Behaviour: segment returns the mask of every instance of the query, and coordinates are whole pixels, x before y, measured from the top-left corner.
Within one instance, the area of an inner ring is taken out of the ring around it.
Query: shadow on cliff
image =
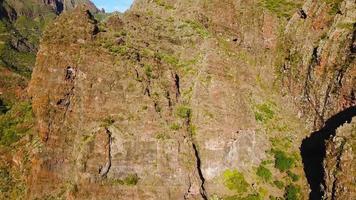
[[[324,173],[323,162],[326,155],[326,145],[325,140],[329,139],[330,137],[335,135],[337,128],[341,126],[345,123],[351,123],[352,117],[356,116],[356,106],[353,106],[333,116],[326,121],[324,127],[318,131],[314,132],[308,137],[303,140],[300,150],[304,166],[304,170],[309,184],[311,189],[309,196],[309,200],[321,200],[324,193],[323,194],[322,188],[325,184],[324,177]]]

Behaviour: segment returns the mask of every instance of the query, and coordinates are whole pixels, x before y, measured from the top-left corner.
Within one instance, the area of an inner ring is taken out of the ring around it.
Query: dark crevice
[[[201,167],[201,162],[198,150],[195,144],[193,143],[192,142],[192,147],[193,147],[196,159],[196,161],[199,177],[201,181],[200,189],[200,193],[202,197],[204,200],[208,200],[206,191],[204,185],[205,183],[205,179],[202,172]]]
[[[180,79],[178,75],[176,74],[174,74],[174,79],[176,91],[176,98],[178,99],[180,95]]]
[[[309,196],[309,200],[319,200],[323,198],[324,192],[322,188],[325,188],[325,186],[323,162],[326,155],[326,140],[333,136],[335,136],[337,128],[341,126],[345,123],[351,123],[352,117],[356,116],[356,106],[352,106],[333,116],[326,121],[323,128],[318,131],[314,132],[308,137],[304,139],[300,148],[302,158],[304,167],[305,174],[311,189]]]
[[[9,107],[6,105],[2,99],[0,99],[0,115],[3,114],[5,114],[8,110],[9,112]]]
[[[112,158],[111,153],[111,148],[112,138],[111,133],[108,128],[105,128],[108,139],[107,156],[107,163],[106,161],[105,166],[101,166],[99,169],[99,173],[101,177],[106,178],[108,173],[109,173],[111,166],[111,162]]]

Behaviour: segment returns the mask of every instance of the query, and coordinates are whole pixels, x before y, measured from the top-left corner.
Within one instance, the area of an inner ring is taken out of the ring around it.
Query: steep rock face
[[[354,1],[344,0],[340,7],[344,15],[335,13],[322,19],[332,7],[323,1],[307,1],[300,11],[301,1],[276,3],[272,1],[234,1],[230,0],[196,1],[160,1],[138,0],[125,15],[115,15],[99,25],[87,11],[80,8],[62,15],[55,24],[47,29],[37,59],[29,90],[32,100],[42,144],[35,152],[29,184],[28,199],[50,197],[81,199],[205,199],[272,198],[308,199],[308,182],[303,176],[303,164],[299,154],[299,148],[303,138],[315,128],[321,126],[328,117],[343,109],[353,105],[352,94],[354,88],[353,29],[341,28],[336,24],[354,21]],[[325,64],[321,75],[307,69],[313,57],[313,44],[318,41],[324,31],[330,35],[321,45],[325,56]],[[274,69],[282,66],[284,71],[279,77],[286,89],[281,95]],[[339,81],[335,74],[342,74],[341,86],[336,88],[323,83]],[[308,112],[313,102],[327,102]],[[329,90],[336,91],[336,100],[329,100]],[[352,99],[341,105],[341,93]],[[310,101],[306,103],[297,98],[302,95],[309,97]],[[325,95],[317,93],[323,87],[328,88]],[[311,73],[315,73],[312,79],[307,78]],[[335,108],[329,105],[340,105]]]
[[[53,196],[62,194],[79,199],[95,198],[100,199],[202,199],[233,196],[267,198],[271,195],[283,196],[286,189],[275,187],[272,182],[283,175],[286,186],[291,182],[285,171],[273,168],[274,153],[279,152],[293,163],[288,169],[290,174],[301,173],[301,162],[297,155],[298,145],[288,142],[294,136],[293,130],[302,130],[302,125],[295,115],[294,107],[287,98],[280,98],[273,90],[270,51],[267,59],[263,54],[269,46],[262,37],[260,23],[264,20],[260,15],[264,9],[258,8],[253,13],[247,8],[254,8],[255,3],[227,1],[214,1],[210,3],[203,1],[168,1],[163,4],[139,0],[123,17],[113,16],[104,27],[106,31],[96,33],[94,25],[80,8],[72,13],[65,13],[44,35],[29,90],[33,100],[33,108],[37,118],[40,135],[43,141],[43,149],[35,157],[31,180],[30,198],[42,197],[50,191]],[[256,170],[260,165],[276,176],[268,178],[270,182],[259,181]],[[305,180],[297,178],[294,182],[305,188]],[[288,105],[282,113],[281,103]],[[65,183],[70,184],[72,189],[66,188]],[[249,18],[256,18],[251,25]],[[235,16],[236,9],[242,13]],[[140,7],[141,3],[146,6],[144,10]],[[258,45],[267,47],[261,50]],[[267,191],[260,194],[259,189]],[[260,81],[254,85],[256,78]],[[228,12],[220,13],[227,8]],[[242,185],[234,185],[240,181]]]
[[[356,101],[355,97],[356,83],[355,77],[356,73],[355,51],[354,47],[356,30],[355,25],[355,20],[356,6],[354,1],[337,1],[327,3],[323,1],[307,1],[302,8],[307,17],[304,20],[299,14],[295,14],[287,25],[285,37],[287,38],[285,45],[289,53],[281,69],[283,81],[288,87],[288,91],[295,95],[298,100],[301,104],[303,114],[310,117],[314,124],[315,129],[321,128],[326,120],[334,114],[343,110],[351,106],[355,106]]]
[[[355,158],[356,154],[355,151],[356,123],[356,118],[353,118],[352,122],[341,127],[337,129],[336,135],[332,137],[327,141],[326,150],[326,157],[324,161],[324,166],[326,171],[325,178],[326,184],[324,199],[351,199],[355,198],[356,194],[355,187],[355,177],[356,173]]]

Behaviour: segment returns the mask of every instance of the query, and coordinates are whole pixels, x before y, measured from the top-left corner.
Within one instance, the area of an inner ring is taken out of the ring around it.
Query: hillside
[[[136,0],[132,8],[123,14],[117,14],[98,20],[88,6],[81,6],[62,14],[46,27],[40,42],[31,43],[37,53],[35,67],[28,65],[31,78],[28,88],[25,80],[23,88],[31,99],[8,110],[6,106],[0,119],[2,129],[1,148],[4,160],[0,173],[0,188],[4,199],[209,199],[217,200],[264,199],[355,199],[354,171],[354,122],[350,124],[356,113],[356,40],[356,2],[352,0],[312,0],[300,1],[278,0]],[[55,13],[59,6],[52,2],[46,7]],[[20,77],[30,77],[17,71]]]

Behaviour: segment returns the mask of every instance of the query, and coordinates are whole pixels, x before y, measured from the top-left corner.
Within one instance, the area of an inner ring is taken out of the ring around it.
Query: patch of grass
[[[112,116],[110,116],[106,117],[102,122],[102,126],[101,124],[102,127],[107,127],[105,128],[109,127],[115,123],[115,121]]]
[[[326,2],[330,9],[329,12],[330,15],[334,15],[338,13],[340,10],[341,2],[342,4],[343,0],[324,0],[325,4]]]
[[[145,74],[149,80],[150,79],[153,77],[153,70],[151,65],[146,65],[145,64],[144,69]]]
[[[284,183],[282,181],[276,180],[273,182],[276,187],[280,189],[283,189],[284,187]]]
[[[243,174],[239,172],[236,170],[226,170],[223,174],[224,181],[224,185],[229,189],[241,194],[242,193],[244,193],[248,191],[249,184],[246,181]]]
[[[284,152],[279,150],[275,150],[274,152],[273,150],[275,161],[275,168],[279,169],[281,172],[285,172],[293,167],[295,162],[294,158],[292,157],[286,156],[288,155]]]
[[[356,22],[354,23],[350,23],[352,22],[348,23],[341,23],[337,25],[337,28],[349,30],[349,31],[353,30],[354,24],[356,24]]]
[[[127,175],[124,179],[117,179],[109,180],[110,184],[115,185],[120,184],[118,185],[123,185],[132,186],[137,185],[139,181],[139,178],[137,174],[131,174]]]
[[[291,184],[286,187],[284,196],[286,200],[296,200],[300,199],[300,194],[301,190],[299,186],[292,184]]]
[[[275,116],[275,112],[272,107],[274,106],[270,103],[262,103],[264,104],[259,104],[255,106],[255,113],[254,111],[256,121],[258,121],[264,123],[265,123],[270,120]]]
[[[175,8],[173,6],[169,4],[164,0],[154,0],[155,3],[160,6],[165,8],[167,10],[172,10]]]
[[[261,0],[259,5],[266,9],[278,16],[280,18],[290,18],[297,8],[301,7],[301,4],[292,0]]]
[[[261,164],[258,168],[256,173],[258,177],[259,176],[264,182],[268,182],[270,181],[272,177],[272,173],[271,172],[269,169],[262,165]]]
[[[157,133],[155,136],[156,139],[159,140],[163,140],[170,139],[170,137],[165,133],[160,132],[161,133]]]
[[[182,127],[177,123],[173,123],[170,127],[171,130],[178,130]]]
[[[181,118],[186,119],[191,117],[191,112],[192,112],[191,108],[190,108],[186,106],[182,105],[178,107],[176,111],[176,115]]]
[[[196,21],[188,20],[186,20],[185,23],[190,27],[202,37],[205,38],[209,37],[209,31],[200,23]]]
[[[294,182],[298,181],[300,178],[297,174],[295,174],[292,172],[288,170],[287,173],[288,175],[292,180]]]
[[[243,197],[240,196],[242,195],[237,195],[225,197],[224,196],[223,200],[261,200],[263,199],[260,194],[256,193],[252,194],[249,194]]]
[[[10,110],[4,114],[0,116],[0,145],[7,146],[9,146],[18,141],[34,126],[34,118],[32,112],[32,108],[30,104],[26,102],[21,102],[12,106]]]

